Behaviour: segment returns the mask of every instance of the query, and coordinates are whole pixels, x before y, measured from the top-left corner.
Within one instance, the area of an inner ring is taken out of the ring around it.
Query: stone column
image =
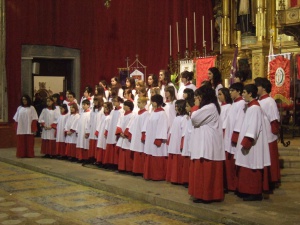
[[[261,41],[265,40],[266,36],[266,0],[257,0],[257,6],[256,23],[256,33],[257,39],[259,42],[263,42]]]
[[[5,59],[6,51],[6,37],[5,10],[5,0],[0,0],[0,122],[8,122],[8,118],[7,97],[7,90],[6,71]]]
[[[228,0],[223,0],[223,10],[222,27],[222,45],[226,48],[230,47],[231,34],[231,30],[230,23],[231,25],[230,18],[230,1]]]

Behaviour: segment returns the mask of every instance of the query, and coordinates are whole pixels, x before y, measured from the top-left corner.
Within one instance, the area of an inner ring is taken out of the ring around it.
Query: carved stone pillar
[[[268,47],[260,47],[252,49],[252,80],[253,80],[257,77],[267,77],[267,67],[268,59],[266,56],[268,55],[268,51],[269,51]]]
[[[8,120],[7,96],[7,90],[6,71],[5,67],[6,37],[5,16],[5,0],[0,0],[0,122],[7,122]]]

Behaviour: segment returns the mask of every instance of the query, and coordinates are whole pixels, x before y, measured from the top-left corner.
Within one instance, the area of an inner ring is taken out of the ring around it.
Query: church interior
[[[294,0],[143,0],[66,0],[62,1],[52,0],[0,0],[0,144],[0,165],[1,169],[0,186],[0,224],[298,224],[300,219],[297,210],[300,200],[300,34],[300,0]],[[142,76],[146,79],[149,74],[158,74],[161,69],[167,70],[175,77],[172,83],[178,83],[178,77],[185,63],[190,65],[194,75],[193,83],[199,87],[203,76],[207,76],[207,69],[204,73],[196,62],[213,58],[213,65],[220,70],[224,87],[228,87],[236,71],[243,71],[246,76],[246,83],[252,83],[256,77],[268,78],[276,87],[272,97],[276,100],[280,116],[280,132],[278,140],[282,178],[280,188],[268,199],[247,204],[234,198],[234,194],[230,193],[223,202],[205,205],[193,204],[190,200],[185,188],[162,182],[146,181],[138,177],[134,177],[88,166],[82,167],[73,163],[67,164],[63,161],[42,158],[40,151],[41,142],[39,136],[35,140],[36,158],[21,159],[15,157],[16,139],[13,117],[20,103],[21,96],[26,93],[32,98],[37,94],[46,97],[58,92],[63,99],[67,90],[73,90],[79,100],[87,84],[93,87],[103,80],[109,81],[113,77],[126,77],[131,73],[138,71],[137,77]],[[281,70],[284,75],[284,84],[278,84]],[[275,60],[281,57],[289,61],[287,65]]]

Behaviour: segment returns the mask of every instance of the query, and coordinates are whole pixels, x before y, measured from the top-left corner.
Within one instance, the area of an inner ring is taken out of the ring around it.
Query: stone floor
[[[0,178],[0,224],[26,224],[30,225],[37,224],[60,224],[64,225],[91,224],[135,224],[139,225],[154,224],[170,224],[174,225],[191,224],[207,225],[216,223],[207,222],[188,215],[165,209],[125,197],[88,187],[43,174],[0,162],[1,177]]]
[[[43,159],[39,153],[39,144],[37,139],[36,152],[36,158],[19,159],[15,157],[15,148],[0,149],[0,161],[17,166],[15,167],[10,166],[21,173],[20,178],[24,172],[24,179],[13,185],[4,186],[10,182],[2,183],[3,176],[6,172],[0,169],[1,192],[10,193],[8,190],[12,190],[15,192],[2,199],[0,203],[8,204],[12,204],[12,208],[30,208],[29,213],[40,213],[38,204],[44,201],[48,201],[51,196],[56,200],[50,203],[52,209],[46,210],[46,215],[51,213],[55,217],[47,216],[43,216],[42,219],[51,219],[57,221],[59,217],[63,222],[59,224],[68,224],[69,218],[76,219],[78,215],[83,216],[85,211],[94,211],[92,209],[84,207],[80,208],[81,196],[88,199],[92,196],[101,196],[101,192],[96,190],[87,192],[93,194],[79,193],[77,199],[70,190],[70,197],[68,197],[70,181],[82,185],[91,187],[102,191],[106,191],[111,194],[120,195],[162,207],[161,211],[164,209],[174,210],[178,212],[187,214],[205,221],[212,221],[216,223],[233,224],[300,224],[300,215],[299,211],[300,203],[300,182],[283,182],[280,188],[275,190],[275,193],[269,199],[258,202],[244,202],[231,193],[226,194],[224,202],[208,204],[196,204],[191,201],[186,188],[164,182],[160,182],[146,181],[142,178],[118,173],[92,167],[84,167],[78,164],[54,159]],[[15,195],[22,186],[30,192],[30,188],[37,186],[42,188],[40,195],[34,195],[24,200],[14,206],[13,202],[20,200]],[[65,200],[61,200],[59,195],[51,192],[53,184],[60,186],[58,189],[65,191],[67,197]],[[101,221],[94,224],[121,224],[130,223],[126,216],[121,218],[122,222],[113,221],[113,217],[105,217],[110,223],[102,223]],[[26,177],[26,173],[31,173],[31,171],[40,172],[32,177],[38,182],[35,184]],[[299,140],[294,140],[288,148],[299,148],[300,144]],[[63,211],[70,207],[79,208],[78,212]],[[134,224],[157,224],[158,222],[148,221],[144,223],[139,223],[131,222]],[[62,179],[57,181],[52,177],[42,177],[42,174],[50,175]],[[106,210],[106,208],[94,212],[101,218],[102,210]],[[4,223],[2,218],[5,213],[1,211],[0,216],[2,224],[10,224]],[[14,179],[7,171],[6,179]],[[55,210],[63,210],[58,214]],[[159,214],[160,216],[169,218],[163,214]],[[88,218],[84,222],[89,225]],[[122,203],[119,210],[123,210]],[[152,214],[149,218],[156,218]],[[124,198],[118,196],[118,200]],[[147,210],[145,214],[150,214]],[[22,215],[28,213],[24,211]],[[60,217],[70,215],[70,217]],[[178,218],[176,222],[181,222]],[[80,224],[79,222],[75,223],[71,224]],[[76,187],[73,191],[77,191]]]

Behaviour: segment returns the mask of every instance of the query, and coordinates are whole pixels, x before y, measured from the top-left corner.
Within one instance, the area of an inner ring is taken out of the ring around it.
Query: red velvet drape
[[[104,79],[109,80],[110,77],[117,75],[117,67],[126,67],[125,57],[130,57],[132,63],[137,53],[141,62],[147,66],[147,73],[158,73],[158,70],[167,67],[169,55],[169,25],[172,25],[172,56],[177,59],[176,24],[177,20],[179,24],[180,47],[181,55],[185,48],[185,18],[188,17],[188,37],[189,49],[193,49],[193,13],[196,12],[197,41],[198,49],[202,49],[202,15],[205,15],[205,39],[210,47],[210,21],[213,17],[211,1],[203,0],[112,0],[110,9],[105,8],[102,0],[6,0],[6,20],[7,42],[6,65],[9,101],[9,118],[11,119],[18,105],[21,94],[17,90],[21,89],[21,48],[22,44],[39,45],[53,45],[81,49],[81,88],[88,84],[93,85]]]

